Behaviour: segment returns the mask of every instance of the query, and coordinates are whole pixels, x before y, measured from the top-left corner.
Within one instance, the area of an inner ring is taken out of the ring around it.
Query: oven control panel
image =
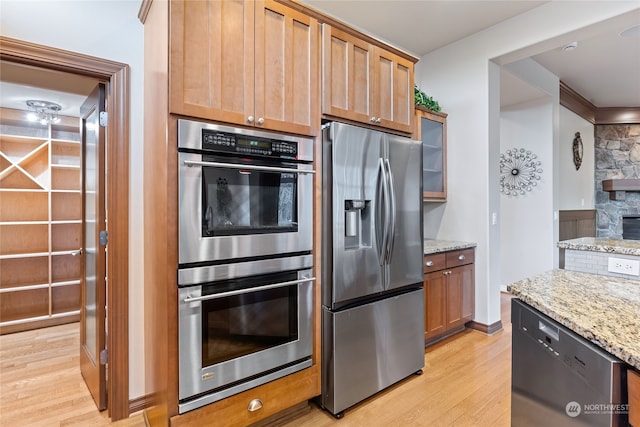
[[[298,153],[298,147],[296,142],[282,141],[260,138],[252,138],[235,134],[203,129],[202,132],[202,150],[221,152],[234,153],[282,158],[296,158]]]

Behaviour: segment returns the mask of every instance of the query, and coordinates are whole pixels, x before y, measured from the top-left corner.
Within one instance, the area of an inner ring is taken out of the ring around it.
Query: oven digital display
[[[238,146],[249,147],[262,148],[270,150],[271,148],[271,142],[267,141],[257,140],[253,140],[239,139],[238,138],[237,143]]]

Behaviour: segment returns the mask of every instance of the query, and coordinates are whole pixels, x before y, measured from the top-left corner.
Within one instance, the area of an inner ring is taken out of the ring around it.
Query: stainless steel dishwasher
[[[623,362],[526,304],[514,298],[512,302],[512,370],[511,427],[567,426],[627,426],[628,414],[626,384],[626,368]]]

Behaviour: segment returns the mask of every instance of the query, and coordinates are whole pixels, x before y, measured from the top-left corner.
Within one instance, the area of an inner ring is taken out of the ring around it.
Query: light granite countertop
[[[507,290],[521,300],[622,360],[640,370],[640,281],[562,270],[554,270],[507,285]]]
[[[424,255],[439,253],[476,247],[478,244],[470,242],[452,241],[433,239],[424,239]]]
[[[572,239],[558,242],[557,247],[563,249],[569,249],[587,251],[629,255],[640,255],[640,240],[622,240],[588,237],[584,237],[582,238]]]

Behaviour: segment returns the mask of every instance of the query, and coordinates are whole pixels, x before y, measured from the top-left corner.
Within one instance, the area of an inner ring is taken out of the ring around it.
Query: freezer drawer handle
[[[315,170],[304,170],[292,168],[285,168],[265,166],[247,165],[235,164],[231,163],[213,162],[208,162],[188,160],[184,160],[184,164],[189,167],[196,166],[204,166],[228,168],[234,169],[247,170],[253,170],[273,172],[293,173],[304,174],[315,174]]]
[[[228,297],[243,294],[262,291],[299,284],[316,280],[315,276],[310,278],[305,278],[297,280],[278,283],[247,289],[243,289],[215,294],[196,297],[189,296],[183,300],[184,303],[197,302]]]

